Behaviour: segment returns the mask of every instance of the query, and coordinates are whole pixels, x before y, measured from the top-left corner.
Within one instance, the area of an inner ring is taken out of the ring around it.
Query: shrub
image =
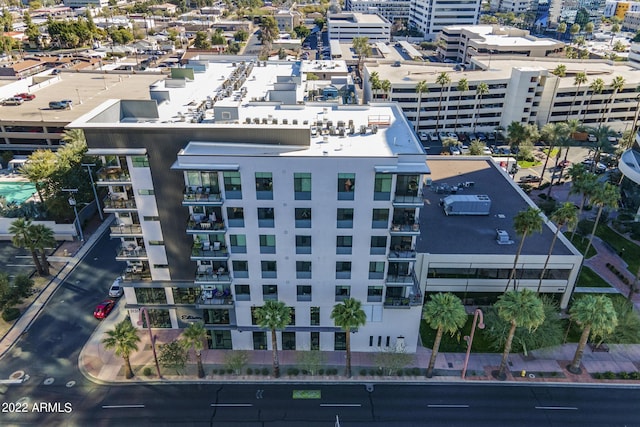
[[[234,372],[234,370],[232,369],[227,369],[226,372],[228,374],[233,374]]]
[[[636,380],[640,380],[640,372],[636,371],[635,371],[631,373],[631,379]]]
[[[592,377],[596,379],[600,379],[602,378],[602,374],[600,373],[594,373],[593,372]]]
[[[146,376],[151,376],[151,368],[149,367],[145,367],[143,370],[143,375]]]
[[[246,370],[246,374],[248,375],[252,375],[253,373],[253,369],[251,368],[247,368]]]
[[[310,372],[305,369],[302,369],[301,372],[302,375],[308,375],[309,373]]]
[[[287,375],[292,376],[293,374],[294,368],[288,368],[286,372],[287,372]]]
[[[5,308],[2,314],[2,319],[7,322],[10,322],[20,317],[20,311],[18,308],[12,307],[9,307]]]
[[[324,375],[324,369],[319,369],[318,372],[319,375]]]
[[[630,378],[630,374],[627,372],[620,372],[619,374],[619,378],[625,380],[631,379]]]
[[[369,375],[371,376],[375,376],[376,372],[374,369],[370,369],[369,371]]]
[[[265,376],[269,375],[269,369],[265,367],[263,368],[262,368],[261,372],[263,376]]]
[[[292,368],[292,375],[295,376],[299,375],[299,371],[300,372],[298,368]]]
[[[616,379],[616,374],[614,372],[608,371],[603,373],[603,378],[606,379]]]
[[[405,368],[405,375],[410,376],[408,375],[413,375],[412,372],[413,371],[412,368]]]
[[[420,370],[421,372],[420,368],[416,367],[415,366],[412,370],[412,374],[415,376],[419,376],[420,374]]]
[[[403,370],[398,370],[396,374],[397,376],[402,377],[403,375]]]
[[[215,375],[219,372],[218,371],[217,369],[212,369],[212,374]]]
[[[367,375],[367,370],[365,369],[360,369],[359,374],[360,376],[364,376]]]

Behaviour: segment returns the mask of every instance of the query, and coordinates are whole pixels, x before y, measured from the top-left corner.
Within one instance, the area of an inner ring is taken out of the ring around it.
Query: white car
[[[431,132],[429,135],[429,140],[430,138],[431,142],[438,142],[438,136],[435,132]]]
[[[587,138],[588,142],[597,142],[597,137],[593,134],[589,134]]]
[[[121,284],[123,277],[120,276],[115,279],[109,290],[108,296],[114,298],[118,298],[122,296],[123,294],[123,288]]]
[[[492,152],[490,148],[485,146],[484,148],[483,146],[483,155],[491,155],[492,153]]]
[[[419,138],[422,140],[426,140],[428,139],[428,135],[427,132],[421,131],[419,133]]]
[[[455,146],[450,146],[449,149],[451,155],[461,155],[461,152],[459,148]]]
[[[447,133],[447,135],[448,137],[457,141],[459,140],[458,136],[457,134],[453,132],[451,132]]]

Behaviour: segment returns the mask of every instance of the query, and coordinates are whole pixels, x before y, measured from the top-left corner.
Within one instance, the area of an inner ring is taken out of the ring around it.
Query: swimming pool
[[[35,185],[29,182],[0,182],[0,196],[3,196],[9,202],[14,202],[20,204],[24,202],[36,192]]]

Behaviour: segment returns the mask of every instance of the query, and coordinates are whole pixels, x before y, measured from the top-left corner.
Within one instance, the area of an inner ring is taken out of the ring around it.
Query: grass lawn
[[[557,156],[558,152],[558,148],[553,148],[553,150],[551,150],[551,154],[549,156],[549,152],[548,148],[545,148],[543,151],[546,155],[552,158],[554,158]]]
[[[466,341],[462,338],[470,334],[471,327],[474,316],[470,315],[467,322],[458,335],[452,337],[448,334],[444,332],[441,342],[439,352],[452,352],[463,353],[467,351]],[[482,353],[495,353],[491,346],[490,342],[484,335],[482,330],[477,327],[474,337],[472,351]],[[436,330],[430,328],[423,318],[420,325],[420,334],[423,346],[428,348],[432,348],[436,334]]]
[[[519,166],[523,169],[539,166],[543,163],[537,160],[532,161],[520,160],[519,160],[518,163]]]
[[[588,237],[583,237],[577,234],[572,242],[570,238],[572,233],[570,232],[565,232],[564,234],[566,238],[570,240],[573,245],[584,255],[584,252],[588,243]],[[589,258],[596,255],[597,252],[593,246],[589,248],[589,254],[584,258]]]
[[[596,235],[613,247],[613,248],[623,259],[628,265],[628,270],[634,274],[637,272],[640,265],[640,246],[618,234],[608,226],[600,223],[596,231]]]
[[[612,287],[606,281],[599,276],[592,270],[589,267],[583,266],[582,270],[577,282],[577,287],[605,287],[603,288]]]

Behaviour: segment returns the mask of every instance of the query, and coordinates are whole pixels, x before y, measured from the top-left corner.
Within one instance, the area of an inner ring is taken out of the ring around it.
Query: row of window
[[[354,208],[338,208],[336,211],[336,224],[337,228],[353,228],[354,212]],[[245,227],[244,207],[227,207],[228,227]],[[295,228],[311,228],[312,220],[312,208],[295,208]],[[389,213],[389,209],[372,209],[371,228],[388,228]],[[273,208],[258,208],[258,225],[263,228],[271,228],[275,227],[275,216]]]

